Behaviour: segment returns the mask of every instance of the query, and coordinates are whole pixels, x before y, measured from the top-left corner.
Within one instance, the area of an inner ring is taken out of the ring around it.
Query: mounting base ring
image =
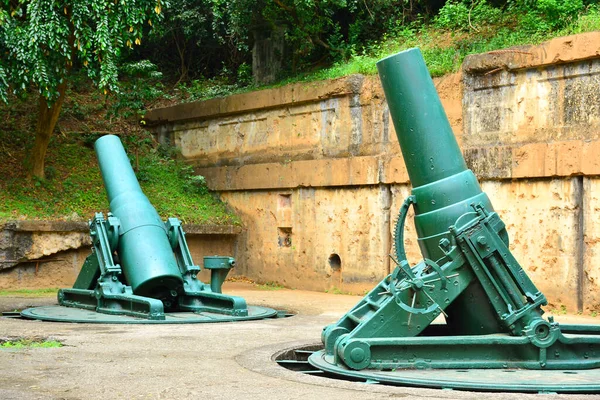
[[[402,386],[498,392],[559,393],[600,393],[600,369],[574,370],[536,370],[514,369],[401,369],[389,371],[375,370],[352,370],[333,363],[333,356],[327,354],[322,350],[314,353],[308,358],[308,362],[313,366],[329,375],[337,376],[341,379],[362,380],[368,383],[377,383]]]
[[[236,321],[255,320],[276,317],[277,311],[270,308],[248,305],[248,316],[236,316],[207,312],[201,312],[197,313],[189,312],[179,312],[165,313],[165,320],[152,320],[123,315],[111,315],[83,309],[60,306],[49,306],[30,308],[22,311],[21,316],[30,319],[57,322],[89,323],[108,324],[178,324],[201,323],[232,322]]]

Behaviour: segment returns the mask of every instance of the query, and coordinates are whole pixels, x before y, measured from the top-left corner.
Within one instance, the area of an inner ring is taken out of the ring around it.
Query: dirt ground
[[[254,285],[236,282],[225,284],[224,292],[244,297],[251,304],[296,311],[297,315],[288,318],[230,323],[183,325],[110,325],[58,323],[0,318],[0,337],[42,337],[62,341],[63,348],[0,349],[0,399],[98,399],[102,398],[133,399],[181,399],[194,398],[217,399],[388,399],[392,398],[463,399],[523,399],[534,395],[498,393],[478,393],[370,385],[299,374],[279,367],[272,359],[274,353],[294,346],[319,342],[322,327],[335,321],[358,301],[360,297],[293,290],[260,290]],[[10,310],[30,305],[54,304],[54,298],[5,298],[0,298],[0,310]],[[560,322],[597,323],[596,319],[560,315]],[[588,398],[592,396],[570,396],[556,395],[551,398]]]

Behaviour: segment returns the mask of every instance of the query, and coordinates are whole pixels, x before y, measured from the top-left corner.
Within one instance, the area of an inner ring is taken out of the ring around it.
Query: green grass
[[[440,29],[430,25],[418,30],[407,29],[389,37],[365,50],[362,54],[355,54],[346,62],[341,62],[322,70],[280,82],[277,86],[301,81],[305,82],[319,80],[333,79],[353,74],[373,75],[377,74],[376,62],[383,58],[404,50],[418,46],[422,51],[426,64],[432,76],[435,77],[458,71],[465,57],[470,54],[475,54],[517,46],[538,44],[555,37],[600,30],[600,12],[593,10],[582,16],[574,23],[568,27],[559,31],[539,33],[526,32],[514,27],[496,26],[487,27],[486,32],[457,32],[444,29]]]
[[[0,342],[0,349],[12,349],[35,348],[58,348],[64,346],[59,342],[54,340],[46,341],[48,340],[30,339],[23,338],[16,340],[8,340]]]
[[[353,295],[353,293],[348,291],[345,291],[341,289],[336,287],[332,287],[331,289],[327,290],[325,290],[325,293],[340,295]]]
[[[23,297],[47,297],[50,295],[56,295],[59,289],[57,288],[48,288],[44,289],[27,289],[5,290],[0,290],[0,297],[14,296]]]
[[[559,307],[550,311],[555,315],[565,315],[569,312],[568,311],[565,305],[560,305]]]
[[[0,173],[4,177],[0,182],[0,222],[13,219],[50,220],[87,220],[93,217],[94,212],[108,212],[109,207],[92,144],[96,135],[87,136],[80,133],[55,134],[49,146],[46,164],[47,180],[32,180],[26,178],[23,163],[27,148],[31,147],[32,137],[21,132],[2,130],[0,134],[0,142],[13,157],[0,165]],[[139,141],[144,134],[139,132],[136,136],[122,136],[123,140],[143,190],[162,218],[177,217],[185,223],[220,224],[238,224],[238,218],[226,209],[225,205],[203,186],[196,185],[193,174],[184,163],[160,155],[159,149]]]
[[[284,289],[285,287],[277,282],[269,281],[270,282],[266,282],[263,284],[257,284],[257,288],[261,290],[266,290],[271,291]]]
[[[12,97],[8,104],[0,104],[0,120],[4,122],[0,134],[0,177],[0,224],[8,220],[61,220],[86,221],[93,218],[95,212],[109,212],[109,206],[93,146],[98,137],[110,133],[120,136],[142,189],[162,218],[177,217],[185,223],[212,224],[239,224],[239,220],[214,193],[209,192],[202,177],[196,176],[191,168],[182,161],[174,160],[172,150],[161,148],[149,132],[140,127],[136,116],[126,118],[122,113],[112,114],[115,99],[105,99],[98,89],[92,89],[88,78],[75,74],[73,78],[54,133],[51,139],[46,156],[46,180],[27,179],[27,156],[33,144],[37,113],[37,99],[34,93],[20,99]]]

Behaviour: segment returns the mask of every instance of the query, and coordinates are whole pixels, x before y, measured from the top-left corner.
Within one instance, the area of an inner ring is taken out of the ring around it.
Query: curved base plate
[[[390,371],[368,370],[351,370],[333,363],[333,356],[327,356],[323,350],[311,354],[309,358],[309,363],[318,369],[345,379],[366,381],[368,383],[378,383],[402,386],[425,387],[430,388],[487,391],[527,392],[540,393],[600,393],[600,369],[578,370],[540,370],[508,369],[409,369]]]
[[[248,316],[234,316],[223,314],[204,312],[197,313],[189,312],[179,312],[165,313],[166,320],[151,320],[122,315],[113,315],[95,312],[93,311],[55,305],[57,306],[46,306],[26,309],[21,312],[21,316],[26,318],[46,321],[61,322],[86,323],[121,324],[171,324],[204,323],[229,322],[261,319],[274,317],[278,314],[276,310],[268,308],[256,306],[248,306]]]

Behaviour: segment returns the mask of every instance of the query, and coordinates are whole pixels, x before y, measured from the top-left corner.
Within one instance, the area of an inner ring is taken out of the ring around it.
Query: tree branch
[[[340,49],[332,47],[320,39],[319,37],[315,36],[311,38],[314,42],[327,49],[328,50],[334,51],[339,53],[343,55],[344,51]]]

